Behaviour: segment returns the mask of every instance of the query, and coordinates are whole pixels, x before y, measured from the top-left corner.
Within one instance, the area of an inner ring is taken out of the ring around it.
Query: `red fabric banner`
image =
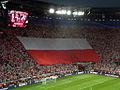
[[[99,61],[99,56],[97,55],[93,49],[82,49],[78,50],[27,50],[28,52],[38,64],[42,64],[45,65],[49,64],[49,65],[53,64],[66,63],[70,63],[78,61],[90,61],[94,62]]]

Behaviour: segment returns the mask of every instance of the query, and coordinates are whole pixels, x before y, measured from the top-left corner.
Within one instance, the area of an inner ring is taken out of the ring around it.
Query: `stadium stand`
[[[113,71],[119,71],[120,68],[114,62],[114,60],[119,58],[119,53],[118,55],[119,47],[119,46],[115,44],[119,43],[119,37],[115,35],[117,32],[119,36],[119,34],[117,30],[113,30],[117,28],[104,27],[88,26],[55,26],[55,28],[50,25],[46,25],[40,24],[38,25],[31,25],[31,26],[28,30],[24,30],[24,31],[19,29],[15,30],[2,30],[5,31],[7,34],[8,35],[4,38],[2,38],[0,39],[1,47],[0,51],[2,52],[0,56],[1,56],[2,61],[1,66],[1,76],[0,81],[3,82],[7,81],[16,80],[20,78],[25,78],[25,77],[37,75],[37,73],[41,74],[50,72],[49,71],[49,69],[41,69],[44,68],[53,67],[53,71],[57,69],[60,71],[63,69],[59,70],[60,66],[61,67],[60,65],[56,66],[57,67],[49,66],[39,66],[26,51],[22,44],[21,43],[17,38],[17,36],[35,37],[40,38],[86,38],[90,44],[94,49],[99,56],[101,60],[98,63],[94,64],[92,68],[96,70],[109,72],[113,73]],[[111,33],[107,32],[108,30],[112,32]],[[71,67],[71,64],[69,64],[68,67]],[[62,64],[62,68],[63,67],[64,67],[64,64]],[[10,75],[12,77],[7,77]],[[118,39],[117,41],[115,40]],[[26,72],[27,70],[27,74]],[[4,78],[3,76],[4,74]]]
[[[72,64],[60,64],[48,66],[49,65],[43,66],[37,65],[37,64],[32,58],[26,51],[21,43],[17,38],[15,35],[17,34],[15,33],[4,30],[7,34],[6,38],[1,38],[0,41],[1,45],[0,50],[1,53],[0,54],[1,59],[0,70],[0,82],[6,82],[20,79],[21,78],[31,77],[40,75],[44,74],[48,74],[47,76],[51,75],[50,73],[54,73],[52,75],[57,74],[66,73],[70,73],[76,71],[77,71],[77,66]]]
[[[103,72],[118,75],[120,75],[119,71],[120,71],[119,61],[120,59],[119,51],[120,53],[120,48],[119,43],[120,45],[120,39],[119,35],[120,35],[119,27],[102,26],[88,25],[74,25],[76,24],[70,25],[54,25],[50,23],[48,24],[40,23],[42,24],[38,24],[30,23],[29,27],[22,29],[24,28],[4,28],[2,21],[0,21],[0,62],[1,60],[0,67],[0,88],[7,87],[11,84],[18,84],[25,81],[21,79],[25,78],[30,77],[30,79],[26,80],[26,82],[33,81],[36,79],[40,79],[43,77],[50,77],[48,76],[67,74],[78,71],[78,65],[73,63],[67,64],[63,63],[50,65],[38,65],[38,64],[30,55],[26,50],[24,46],[18,38],[17,39],[18,36],[23,37],[42,38],[52,38],[50,39],[59,38],[67,38],[78,39],[76,38],[82,39],[86,39],[98,55],[101,61],[97,62],[93,62],[86,67],[86,70],[91,70],[99,72]],[[36,23],[40,21],[38,19],[38,21]]]

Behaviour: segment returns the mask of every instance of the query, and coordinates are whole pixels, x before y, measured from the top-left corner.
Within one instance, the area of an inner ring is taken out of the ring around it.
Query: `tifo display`
[[[69,4],[68,6],[66,1],[63,5],[62,1],[57,4],[55,1],[54,3],[45,1],[37,0],[0,0],[0,90],[6,90],[10,89],[15,90],[120,90],[120,8],[116,6],[118,8],[108,7],[108,4],[104,7],[95,7],[95,4],[89,3],[94,6],[79,5],[81,6]],[[79,0],[80,2],[78,4],[82,3],[83,0]],[[95,3],[99,4],[100,2]]]

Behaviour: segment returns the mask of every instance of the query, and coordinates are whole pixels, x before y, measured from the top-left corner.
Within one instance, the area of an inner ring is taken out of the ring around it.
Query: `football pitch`
[[[120,90],[120,78],[110,77],[102,75],[88,74],[79,74],[81,75],[76,75],[68,76],[56,79],[56,83],[54,80],[50,80],[46,82],[46,85],[42,85],[42,83],[38,83],[25,86],[12,89],[10,90]]]

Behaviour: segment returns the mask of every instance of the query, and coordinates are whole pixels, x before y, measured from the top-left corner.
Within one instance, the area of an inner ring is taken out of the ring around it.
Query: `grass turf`
[[[78,75],[74,75],[60,78],[59,77],[56,81],[56,83],[52,80],[47,81],[47,84],[45,85],[43,85],[40,83],[33,84],[25,86],[12,89],[13,90],[120,90],[120,79],[118,78],[110,77],[101,75],[89,74],[82,74]]]

